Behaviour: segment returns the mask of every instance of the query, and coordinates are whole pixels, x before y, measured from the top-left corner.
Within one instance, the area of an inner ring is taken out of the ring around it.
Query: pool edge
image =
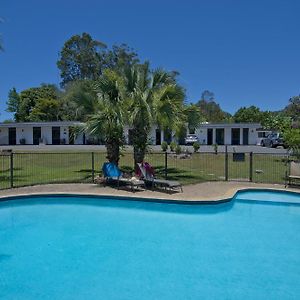
[[[80,196],[90,198],[109,199],[124,200],[146,202],[166,203],[171,204],[198,205],[215,205],[230,202],[234,200],[239,193],[247,192],[252,191],[270,191],[278,193],[284,193],[295,194],[300,196],[300,191],[291,191],[286,189],[280,188],[256,187],[241,187],[232,189],[225,193],[223,198],[211,199],[205,199],[193,200],[189,199],[185,200],[183,199],[149,197],[144,195],[140,196],[130,195],[119,195],[92,193],[68,192],[44,192],[18,193],[11,195],[0,195],[0,202],[21,199],[25,199],[31,197],[35,198],[39,198],[43,196],[54,197],[69,197]]]

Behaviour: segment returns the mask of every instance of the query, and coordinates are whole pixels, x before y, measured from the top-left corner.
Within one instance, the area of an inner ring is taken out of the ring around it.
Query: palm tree
[[[97,111],[99,106],[98,101],[97,92],[95,88],[95,81],[89,80],[79,80],[68,83],[66,86],[65,91],[61,99],[61,109],[63,113],[65,119],[76,120],[86,122],[89,115],[93,114]]]
[[[97,91],[98,99],[98,106],[94,114],[90,115],[86,124],[85,131],[94,136],[104,138],[107,151],[107,159],[111,162],[118,164],[120,156],[120,148],[123,144],[123,133],[125,117],[123,101],[122,78],[115,72],[111,70],[106,70],[99,80],[95,84],[95,90]]]
[[[126,102],[128,114],[128,121],[132,128],[132,139],[134,150],[134,157],[135,165],[143,160],[146,152],[148,141],[148,135],[153,124],[158,124],[163,129],[171,129],[175,130],[182,124],[183,116],[182,104],[183,106],[184,93],[183,89],[177,84],[173,74],[160,69],[151,72],[148,62],[144,64],[136,65],[132,66],[124,71],[126,94]]]

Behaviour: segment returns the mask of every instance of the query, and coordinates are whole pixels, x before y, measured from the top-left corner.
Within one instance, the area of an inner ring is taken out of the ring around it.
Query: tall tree
[[[81,35],[75,35],[65,42],[60,54],[60,58],[57,63],[57,65],[60,70],[60,75],[62,79],[61,85],[64,86],[69,82],[72,81],[88,79],[93,80],[97,79],[100,75],[102,70],[103,58],[105,51],[106,45],[100,41],[94,40],[92,38],[88,33],[84,33]]]
[[[60,109],[61,107],[59,101],[56,99],[54,99],[40,98],[37,102],[36,104],[31,111],[29,117],[30,121],[37,122],[55,121],[59,121],[61,118],[60,113]]]
[[[242,107],[234,114],[233,118],[236,123],[260,123],[262,120],[263,115],[259,108],[255,106],[252,106],[248,107]]]
[[[288,117],[281,113],[269,112],[264,112],[264,115],[261,123],[264,128],[270,130],[275,130],[281,132],[283,132],[291,128],[292,123],[292,119],[289,117]]]
[[[292,118],[292,120],[296,122],[300,122],[300,94],[299,96],[295,96],[291,98],[290,97],[289,104],[284,108],[283,113],[286,115]]]
[[[139,59],[137,53],[131,48],[126,44],[123,44],[119,45],[113,45],[111,50],[108,50],[105,54],[103,59],[104,61],[103,63],[107,69],[108,68],[117,70],[121,70],[123,69],[131,66],[135,64],[139,63]]]
[[[16,113],[14,115],[15,121],[24,122],[28,121],[32,121],[32,112],[36,105],[41,101],[46,99],[55,101],[59,101],[59,91],[55,85],[47,84],[43,84],[39,87],[27,89],[22,91],[18,94],[14,88],[9,92],[7,104],[7,111]],[[53,121],[48,119],[43,121]]]
[[[20,122],[20,115],[19,117],[20,111],[20,96],[17,92],[15,88],[13,88],[9,91],[8,95],[8,99],[6,103],[7,104],[7,108],[6,111],[14,113],[14,120],[18,122],[19,120]]]
[[[184,113],[186,117],[186,121],[188,125],[189,130],[192,131],[200,125],[200,123],[204,121],[203,117],[199,108],[199,107],[194,104],[189,104],[191,105],[186,105],[184,108]]]
[[[89,116],[85,129],[92,136],[104,138],[107,151],[107,157],[109,161],[118,164],[120,156],[120,148],[123,144],[124,140],[123,136],[124,124],[126,120],[125,115],[123,89],[123,80],[118,74],[118,73],[112,70],[105,70],[103,74],[95,84],[95,89],[98,96],[98,106],[95,112]]]
[[[204,99],[200,99],[196,104],[199,108],[204,119],[209,122],[213,122],[217,123],[222,122],[230,122],[231,120],[231,116],[229,113],[225,112],[221,109],[220,105],[214,101],[208,101]]]
[[[148,63],[135,65],[125,70],[126,103],[127,105],[129,123],[132,127],[132,139],[134,150],[134,155],[135,165],[143,160],[145,155],[148,142],[148,135],[152,125],[157,124],[164,129],[179,129],[183,119],[183,109],[184,91],[176,82],[173,74],[160,69],[151,71]]]
[[[96,112],[98,105],[97,93],[95,89],[95,81],[89,80],[80,80],[68,83],[61,99],[61,114],[63,120],[70,120],[87,121],[88,116]]]

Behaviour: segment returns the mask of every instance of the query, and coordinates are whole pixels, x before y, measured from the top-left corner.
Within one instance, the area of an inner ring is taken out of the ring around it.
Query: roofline
[[[0,123],[0,127],[24,127],[37,126],[41,127],[54,126],[70,126],[79,125],[83,125],[84,123],[77,121],[55,121],[51,122],[20,122],[4,123]]]
[[[259,123],[202,123],[198,126],[201,127],[217,127],[215,126],[224,127],[250,127],[248,126],[255,127],[261,127],[261,124]]]

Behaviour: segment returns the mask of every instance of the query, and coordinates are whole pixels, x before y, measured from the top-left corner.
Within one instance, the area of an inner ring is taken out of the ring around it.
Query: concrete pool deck
[[[232,198],[237,191],[245,189],[272,189],[297,192],[300,193],[300,188],[285,188],[284,185],[276,184],[262,184],[246,182],[205,182],[203,183],[188,185],[183,187],[183,193],[177,192],[168,193],[162,190],[138,190],[135,192],[131,192],[130,188],[126,187],[118,189],[113,187],[94,184],[54,184],[30,186],[4,190],[0,190],[0,198],[11,196],[49,194],[74,194],[106,196],[118,196],[140,198],[148,198],[166,200],[202,201],[218,201]]]

